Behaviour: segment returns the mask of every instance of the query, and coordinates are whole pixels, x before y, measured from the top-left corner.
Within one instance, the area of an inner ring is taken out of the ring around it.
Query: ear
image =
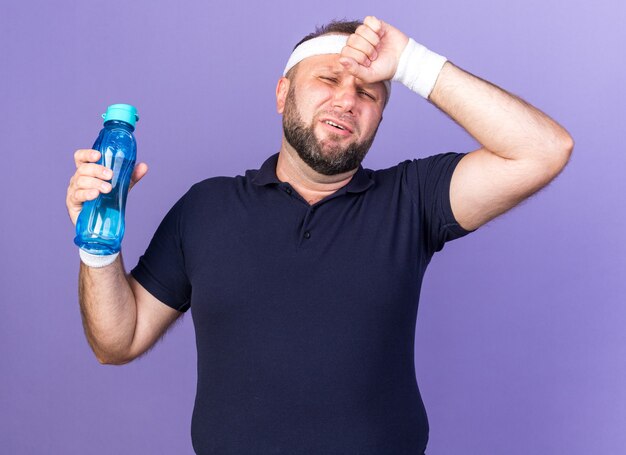
[[[286,97],[290,86],[290,81],[285,77],[281,77],[277,83],[276,92],[277,113],[281,114],[283,113],[285,104]]]

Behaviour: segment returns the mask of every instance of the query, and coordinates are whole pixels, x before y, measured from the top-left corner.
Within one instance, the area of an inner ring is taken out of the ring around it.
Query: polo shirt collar
[[[267,158],[251,181],[255,184],[261,186],[272,184],[278,184],[283,183],[276,177],[276,168],[279,152]],[[360,164],[358,169],[346,186],[345,186],[338,191],[345,190],[345,192],[357,193],[365,191],[374,184],[373,180]]]

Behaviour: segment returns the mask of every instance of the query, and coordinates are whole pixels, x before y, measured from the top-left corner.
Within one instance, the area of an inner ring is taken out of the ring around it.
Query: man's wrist
[[[79,248],[79,255],[82,262],[86,265],[93,268],[101,268],[109,265],[114,262],[116,258],[119,254],[119,252],[109,255],[94,255],[89,253],[85,251],[81,248]]]
[[[401,55],[396,72],[392,80],[400,82],[413,91],[427,99],[434,88],[437,78],[447,59],[447,58],[429,50],[429,49],[410,38]]]

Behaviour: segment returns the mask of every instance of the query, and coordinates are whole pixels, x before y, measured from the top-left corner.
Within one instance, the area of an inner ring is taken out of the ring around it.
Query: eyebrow
[[[320,68],[320,71],[326,70],[338,76],[342,74],[344,72],[335,66],[329,66],[327,65]],[[362,83],[358,85],[363,88],[373,89],[377,86],[376,84],[378,83]]]

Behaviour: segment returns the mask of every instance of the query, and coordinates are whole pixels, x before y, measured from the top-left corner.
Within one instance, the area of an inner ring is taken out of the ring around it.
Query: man
[[[512,207],[550,182],[566,166],[574,141],[562,127],[526,102],[468,73],[377,18],[368,15],[362,23],[334,22],[302,40],[296,47],[276,87],[277,109],[283,116],[283,135],[280,152],[243,176],[210,178],[196,184],[170,209],[137,266],[126,276],[120,255],[109,258],[105,267],[80,266],[80,302],[87,339],[100,363],[125,364],[145,353],[183,312],[192,308],[198,351],[198,386],[192,424],[193,448],[199,453],[360,453],[425,453],[429,426],[416,383],[413,358],[415,320],[422,277],[432,255],[448,241],[467,234]],[[373,141],[390,93],[390,79],[400,81],[446,113],[477,139],[482,147],[469,153],[450,153],[406,161],[388,169],[373,171],[359,165]],[[68,188],[67,207],[74,224],[84,201],[110,190],[93,150],[78,150],[75,156],[77,170]],[[144,176],[148,169],[142,162],[133,173],[133,185]]]

